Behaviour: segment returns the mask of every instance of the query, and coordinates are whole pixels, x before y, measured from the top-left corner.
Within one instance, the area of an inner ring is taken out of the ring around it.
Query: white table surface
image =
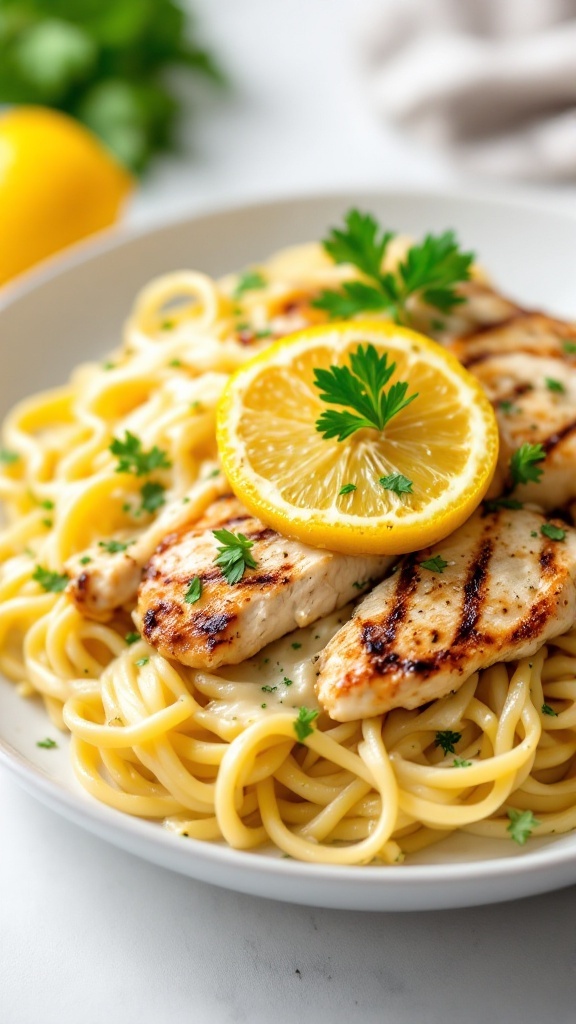
[[[179,877],[123,853],[58,817],[22,791],[5,770],[0,773],[0,1020],[5,1024],[144,1024],[163,1022],[278,1024],[307,1021],[451,1024],[573,1022],[576,1018],[576,888],[525,901],[479,909],[406,915],[362,914],[305,909],[242,896]],[[349,186],[449,185],[459,177],[441,160],[376,123],[366,100],[360,66],[361,40],[375,2],[365,0],[195,0],[206,37],[217,44],[235,85],[232,97],[203,105],[188,133],[194,144],[194,157],[167,160],[150,175],[131,211],[132,223],[151,223],[184,209],[199,209],[248,197]],[[576,187],[548,196],[555,205],[576,203]]]

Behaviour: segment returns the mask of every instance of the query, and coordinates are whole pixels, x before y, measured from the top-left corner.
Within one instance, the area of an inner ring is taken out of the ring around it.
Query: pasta
[[[298,743],[293,727],[297,707],[318,708],[314,691],[315,657],[352,609],[346,609],[273,644],[247,663],[210,673],[166,661],[133,632],[129,604],[100,622],[85,618],[64,593],[66,561],[100,545],[119,550],[136,543],[156,520],[159,540],[171,525],[203,510],[224,485],[218,478],[214,420],[216,403],[229,374],[269,340],[308,324],[318,317],[307,301],[314,290],[342,281],[347,272],[312,245],[284,251],[257,270],[258,286],[243,290],[242,279],[232,275],[218,282],[198,273],[182,272],[162,277],[143,290],[128,321],[122,345],[105,362],[79,366],[66,386],[21,402],[5,420],[0,494],[6,510],[6,524],[0,534],[0,670],[17,684],[23,697],[41,696],[55,725],[71,733],[71,757],[78,780],[91,796],[126,813],[160,821],[173,832],[200,840],[223,841],[240,850],[269,845],[298,860],[335,864],[393,864],[456,830],[509,839],[509,808],[534,812],[538,836],[576,828],[576,629],[559,638],[530,659],[495,666],[469,679],[457,692],[415,711],[396,710],[385,716],[339,725],[322,712],[305,743]],[[109,444],[127,432],[168,453],[168,463],[151,474],[152,492],[138,475],[118,474]]]

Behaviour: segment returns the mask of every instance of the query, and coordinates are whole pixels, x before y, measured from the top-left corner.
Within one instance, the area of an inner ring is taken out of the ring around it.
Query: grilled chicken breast
[[[479,669],[534,653],[546,640],[570,628],[576,617],[576,530],[556,520],[551,520],[565,530],[564,541],[552,541],[540,532],[547,519],[537,513],[525,510],[488,513],[480,510],[450,537],[426,550],[405,557],[394,574],[372,590],[358,605],[354,615],[335,635],[320,655],[317,688],[319,699],[332,718],[340,722],[373,716],[397,707],[414,708],[454,690]],[[422,563],[439,555],[447,564],[441,572],[426,568]]]
[[[270,642],[343,606],[383,576],[393,559],[387,556],[346,556],[311,548],[297,541],[286,539],[251,516],[234,496],[229,495],[213,503],[198,522],[183,527],[166,537],[150,560],[139,593],[134,620],[143,637],[163,655],[193,667],[214,668],[224,664],[236,664],[252,656]],[[219,544],[212,531],[223,528],[242,533],[254,543],[250,553],[258,564],[256,569],[247,568],[238,584],[229,585],[216,563]],[[201,599],[192,604],[186,601],[187,589],[196,576],[202,583]]]
[[[576,326],[550,317],[545,314],[534,312],[528,312],[517,308],[499,323],[487,324],[455,339],[449,346],[451,350],[461,362],[473,372],[476,364],[491,356],[522,352],[529,354],[565,359],[576,366]]]

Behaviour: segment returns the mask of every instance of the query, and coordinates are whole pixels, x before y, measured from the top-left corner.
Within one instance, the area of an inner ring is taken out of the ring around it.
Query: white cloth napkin
[[[378,13],[379,22],[372,25],[365,45],[371,94],[382,116],[411,132],[428,143],[447,150],[461,164],[480,173],[529,179],[576,179],[576,0],[397,0]]]

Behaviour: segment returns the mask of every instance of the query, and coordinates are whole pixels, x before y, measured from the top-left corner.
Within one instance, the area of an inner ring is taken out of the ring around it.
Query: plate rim
[[[390,865],[379,870],[364,866],[315,864],[245,851],[187,837],[186,847],[180,846],[181,839],[162,828],[161,824],[134,817],[99,802],[87,792],[77,792],[46,774],[8,741],[0,738],[0,761],[29,793],[85,829],[145,859],[177,871],[239,891],[255,892],[247,880],[245,888],[225,878],[208,878],[204,872],[188,871],[182,861],[185,855],[188,864],[226,868],[249,879],[254,876],[316,883],[319,888],[345,884],[351,892],[373,891],[376,882],[382,894],[407,887],[421,888],[449,882],[473,884],[506,879],[513,875],[537,876],[546,870],[572,864],[575,876],[561,882],[549,880],[529,891],[535,893],[558,888],[576,881],[576,849],[553,840],[518,855],[440,864]],[[374,188],[343,186],[332,189],[286,193],[213,204],[176,213],[149,224],[107,229],[42,262],[0,289],[0,314],[54,280],[82,265],[123,249],[140,240],[205,220],[274,207],[289,208],[292,203],[313,205],[329,200],[364,202],[412,198],[431,203],[439,199],[477,206],[537,213],[576,225],[576,211],[562,210],[534,195],[511,195],[472,188]],[[418,909],[414,905],[398,908],[384,897],[372,909]],[[315,905],[351,907],[355,903],[335,898]],[[488,903],[511,898],[505,895],[491,896],[475,902]],[[463,899],[452,904],[431,902],[430,906],[469,906]],[[297,903],[297,897],[277,892],[273,897]],[[314,902],[304,897],[301,901],[312,906]]]

